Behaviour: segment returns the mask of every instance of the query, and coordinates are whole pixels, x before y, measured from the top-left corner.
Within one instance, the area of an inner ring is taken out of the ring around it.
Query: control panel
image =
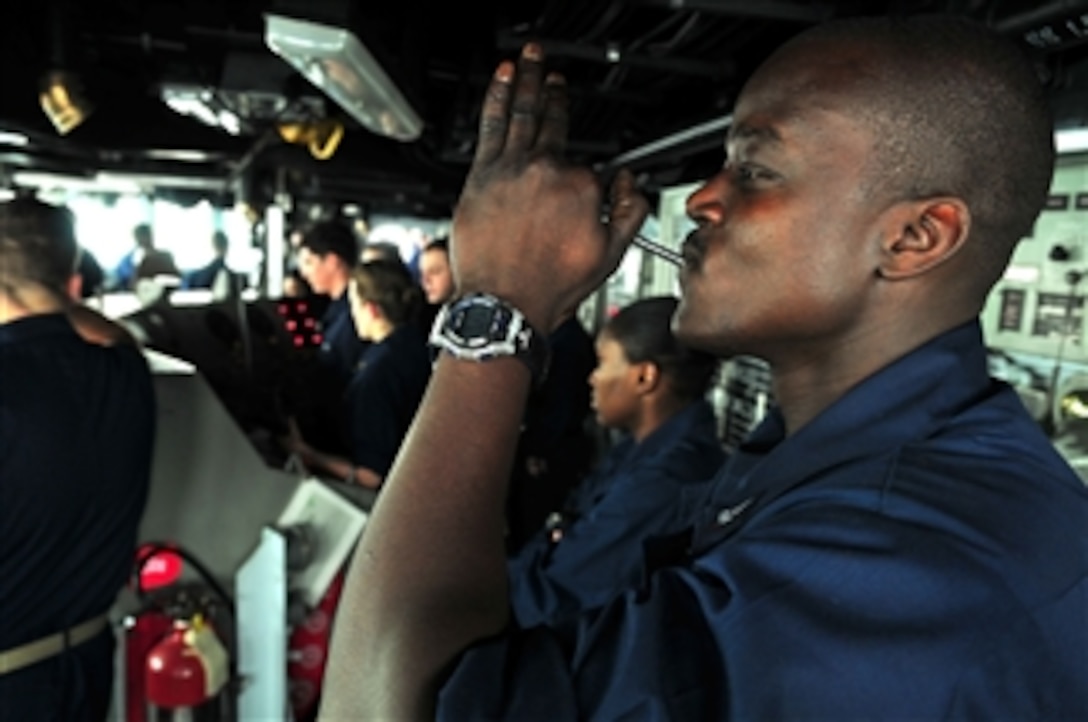
[[[989,347],[1014,354],[1024,354],[1073,363],[1088,362],[1088,341],[1085,337],[1085,295],[1088,291],[1088,154],[1059,157],[1047,204],[1036,222],[1032,235],[1021,241],[1003,278],[994,288],[982,315],[983,326]]]

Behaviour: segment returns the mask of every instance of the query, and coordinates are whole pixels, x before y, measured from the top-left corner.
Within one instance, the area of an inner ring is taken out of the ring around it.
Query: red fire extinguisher
[[[145,690],[145,672],[147,657],[153,647],[165,638],[173,628],[173,618],[161,610],[149,609],[141,613],[125,619],[126,632],[125,641],[125,707],[124,718],[126,722],[148,722],[148,711]]]
[[[172,631],[153,647],[146,658],[145,677],[145,689],[148,705],[148,719],[157,722],[168,720],[219,720],[220,694],[228,682],[230,671],[227,651],[212,628],[199,613],[190,620],[176,620]]]

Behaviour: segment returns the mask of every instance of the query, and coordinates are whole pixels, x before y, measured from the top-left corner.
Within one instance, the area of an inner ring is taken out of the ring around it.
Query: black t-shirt
[[[351,461],[384,477],[388,471],[418,407],[430,376],[431,363],[426,344],[418,328],[410,323],[398,327],[385,339],[370,346],[361,359],[345,394],[345,400]]]
[[[148,365],[139,351],[130,347],[107,348],[83,342],[63,314],[30,317],[0,326],[0,649],[7,649],[53,634],[104,613],[111,607],[133,566],[138,527],[147,500],[155,424],[154,397]],[[109,701],[113,663],[111,637],[107,631],[94,640],[75,647],[72,651],[0,677],[0,719],[89,719]]]
[[[155,419],[151,376],[144,358],[134,347],[102,347],[83,342],[62,314],[27,318],[0,326],[0,617],[0,649],[6,649],[61,630],[108,610],[132,568],[137,531],[148,492]]]

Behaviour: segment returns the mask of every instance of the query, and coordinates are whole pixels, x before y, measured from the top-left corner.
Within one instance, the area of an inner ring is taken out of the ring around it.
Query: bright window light
[[[369,243],[391,243],[397,247],[402,258],[411,258],[418,249],[415,245],[409,228],[399,223],[382,223],[373,228],[367,238]]]
[[[236,272],[253,275],[262,262],[262,251],[251,247],[249,222],[239,213],[215,208],[205,200],[191,207],[185,207],[160,199],[153,200],[145,195],[119,195],[107,202],[102,196],[80,193],[67,193],[55,201],[67,204],[74,214],[77,239],[95,258],[109,277],[134,246],[132,231],[139,223],[151,223],[156,248],[170,252],[182,273],[202,267],[213,259],[212,234],[216,229],[224,230],[229,240],[227,263]]]
[[[226,264],[234,271],[249,274],[254,277],[263,260],[263,251],[259,248],[254,248],[250,241],[252,230],[251,224],[243,212],[233,209],[217,211],[221,230],[226,233],[230,241]]]
[[[1004,274],[1003,278],[1007,281],[1031,284],[1036,282],[1040,275],[1040,269],[1035,266],[1025,266],[1012,264],[1008,267]]]
[[[214,256],[211,241],[215,226],[212,206],[204,200],[189,208],[168,201],[156,199],[153,204],[153,229],[156,248],[170,252],[179,269],[186,270],[198,268],[210,262]]]
[[[1072,153],[1088,151],[1088,128],[1074,128],[1070,129],[1059,130],[1055,134],[1055,144],[1058,153]]]
[[[74,214],[77,238],[83,247],[89,250],[107,274],[117,267],[121,260],[133,247],[132,229],[138,224],[149,221],[150,206],[143,196],[121,196],[114,202],[108,205],[99,197],[80,195],[69,197],[68,205]]]
[[[0,145],[6,145],[23,147],[29,144],[29,138],[25,135],[21,133],[0,130]]]

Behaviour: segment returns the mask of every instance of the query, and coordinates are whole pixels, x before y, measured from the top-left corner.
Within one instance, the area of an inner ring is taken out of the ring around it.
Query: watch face
[[[454,315],[452,325],[456,330],[457,335],[472,345],[483,344],[494,341],[506,340],[511,320],[511,315],[507,309],[492,305],[473,305],[466,308],[457,309]]]
[[[548,356],[547,344],[528,327],[520,313],[497,298],[484,294],[474,294],[465,297],[444,308],[437,320],[430,336],[431,343],[458,358],[482,361],[500,357],[516,357],[527,363],[535,379],[543,378],[546,371]]]
[[[492,332],[493,320],[495,320],[495,309],[489,308],[473,307],[466,311],[463,324],[461,326],[461,332],[465,337],[472,338],[482,337],[495,338]]]

